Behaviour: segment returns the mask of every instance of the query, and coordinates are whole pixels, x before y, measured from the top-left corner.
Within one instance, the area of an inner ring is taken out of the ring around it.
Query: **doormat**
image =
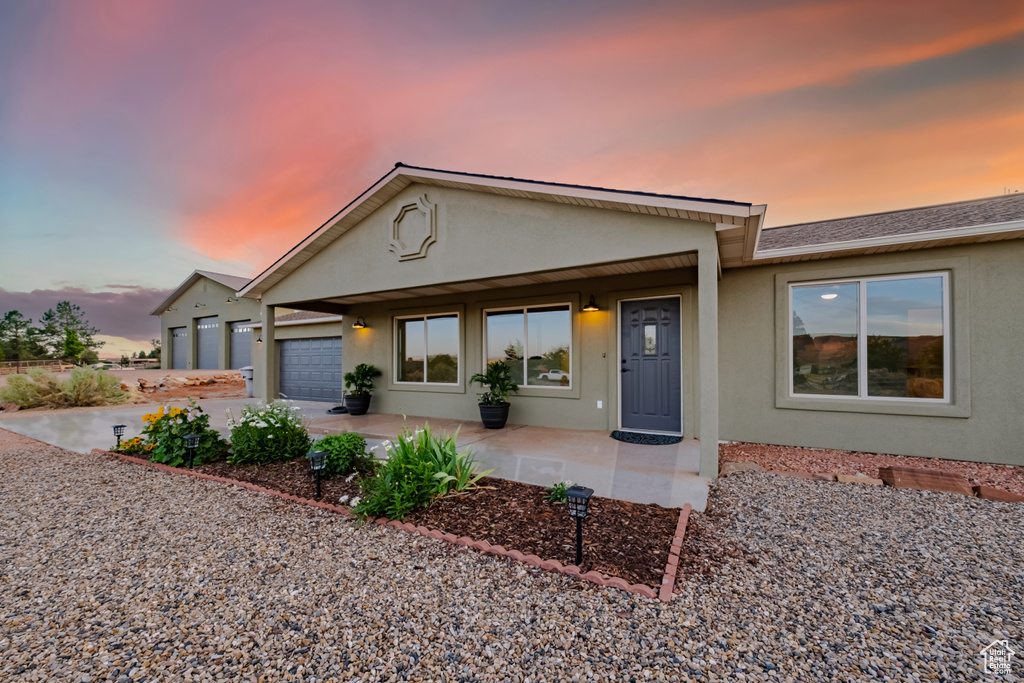
[[[340,414],[346,414],[350,411],[344,406],[337,406],[327,410],[326,413],[331,415]]]
[[[668,445],[677,444],[682,441],[682,437],[678,436],[651,434],[616,430],[611,433],[611,437],[617,440],[628,443],[644,445]]]

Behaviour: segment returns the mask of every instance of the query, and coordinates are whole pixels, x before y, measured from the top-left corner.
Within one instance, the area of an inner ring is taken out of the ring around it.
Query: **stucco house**
[[[259,302],[236,295],[251,279],[246,277],[196,270],[191,274],[150,313],[161,318],[162,368],[170,370],[215,369],[236,369],[252,365],[257,373],[262,373],[261,308]],[[280,307],[275,309],[277,334],[276,353],[279,392],[293,399],[308,400],[340,401],[342,396],[341,358],[342,354],[343,317],[338,315]]]
[[[382,369],[371,411],[466,420],[478,420],[477,392],[467,379],[494,359],[510,362],[523,390],[514,399],[510,422],[587,430],[626,430],[676,434],[700,440],[700,474],[715,477],[719,440],[736,440],[1023,464],[1021,409],[1024,405],[1024,371],[1015,347],[1024,332],[1024,197],[1015,195],[764,230],[765,205],[596,188],[398,165],[256,278],[238,288],[238,298],[261,305],[257,395],[274,398],[281,392],[278,341],[290,333],[274,318],[277,308],[317,311],[347,318],[343,370],[365,361]]]

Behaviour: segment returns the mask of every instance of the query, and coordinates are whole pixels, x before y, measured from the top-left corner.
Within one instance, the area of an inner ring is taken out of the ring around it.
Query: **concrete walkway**
[[[594,489],[599,496],[672,507],[690,503],[696,511],[705,510],[710,481],[699,476],[699,441],[689,439],[673,446],[647,446],[622,443],[611,438],[606,432],[510,425],[500,430],[486,430],[480,423],[373,413],[362,416],[325,415],[329,403],[294,401],[309,419],[312,435],[353,431],[362,434],[372,448],[406,430],[415,431],[427,422],[435,432],[458,433],[457,446],[471,449],[482,469],[494,469],[493,476],[544,486],[566,479]],[[13,417],[0,421],[0,427],[73,451],[86,453],[95,448],[108,448],[114,444],[111,425],[126,424],[125,439],[138,435],[144,427],[141,416],[158,408],[151,404],[84,410],[79,409]],[[211,426],[227,437],[227,409],[238,419],[245,404],[256,402],[252,399],[214,399],[199,402],[210,418]],[[384,449],[376,448],[375,455],[384,457]],[[185,400],[167,404],[185,406]]]

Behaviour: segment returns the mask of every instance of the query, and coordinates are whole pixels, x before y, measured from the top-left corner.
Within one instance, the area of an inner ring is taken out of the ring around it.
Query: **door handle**
[[[628,368],[621,368],[621,372],[624,373],[629,372],[632,370]]]

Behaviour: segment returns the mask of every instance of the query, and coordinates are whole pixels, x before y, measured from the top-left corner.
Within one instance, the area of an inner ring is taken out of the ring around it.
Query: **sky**
[[[769,226],[1024,191],[1024,4],[1017,0],[839,1],[735,0],[668,2],[439,0],[434,2],[200,0],[4,0],[0,5],[0,314],[15,307],[34,320],[63,298],[81,306],[108,343],[101,355],[148,348],[160,325],[148,312],[196,268],[249,277],[258,273],[399,162],[451,170],[767,204]]]

